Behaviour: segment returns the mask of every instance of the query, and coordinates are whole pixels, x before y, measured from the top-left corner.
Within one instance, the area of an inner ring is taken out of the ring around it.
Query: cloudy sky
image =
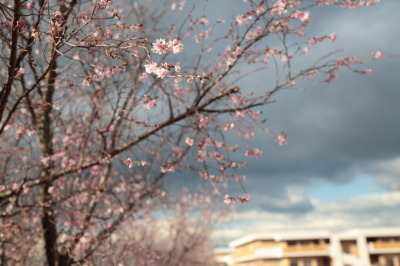
[[[388,58],[366,65],[373,70],[372,75],[367,77],[343,71],[339,73],[339,80],[330,84],[313,84],[310,91],[283,91],[275,98],[277,102],[262,109],[268,120],[268,127],[276,132],[283,130],[290,130],[287,146],[281,147],[264,135],[259,135],[255,145],[262,148],[264,152],[260,159],[251,161],[245,171],[247,178],[245,185],[252,198],[251,202],[238,206],[236,221],[215,232],[215,237],[224,243],[223,239],[239,237],[251,232],[305,228],[322,228],[336,230],[354,227],[381,226],[399,226],[400,213],[400,58]],[[400,54],[400,16],[393,10],[400,10],[400,0],[383,0],[373,8],[363,8],[352,10],[331,7],[315,10],[311,13],[314,18],[310,32],[320,35],[335,32],[338,36],[337,42],[326,48],[326,52],[344,48],[343,54],[368,54],[380,49],[385,55]],[[254,79],[239,85],[256,87],[262,86],[261,80]],[[215,9],[220,10],[223,1],[215,4]]]
[[[319,229],[339,230],[357,227],[398,226],[400,219],[400,58],[388,56],[400,53],[400,17],[396,11],[400,10],[400,0],[383,0],[374,7],[349,10],[338,7],[326,7],[311,10],[313,18],[308,32],[309,36],[321,36],[335,32],[338,37],[336,41],[323,46],[319,51],[321,55],[344,48],[341,56],[354,55],[367,55],[378,50],[383,51],[387,58],[367,64],[363,68],[373,68],[372,76],[363,76],[347,71],[340,71],[338,80],[329,84],[310,84],[311,91],[290,90],[283,91],[275,97],[276,102],[261,109],[268,120],[267,127],[275,132],[289,130],[288,146],[280,146],[265,134],[258,134],[252,144],[264,150],[261,158],[252,160],[242,173],[248,177],[244,185],[251,196],[251,202],[238,205],[234,221],[215,231],[215,245],[226,245],[227,241],[250,233],[291,229]],[[209,17],[231,16],[234,9],[235,14],[242,13],[243,2],[238,0],[214,0],[209,2],[206,12]],[[242,88],[264,88],[265,80],[256,75],[237,84]],[[229,193],[236,196],[244,194],[239,186],[231,186]]]

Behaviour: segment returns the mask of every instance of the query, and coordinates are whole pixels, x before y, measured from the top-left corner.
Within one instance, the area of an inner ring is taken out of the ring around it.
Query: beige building
[[[215,260],[217,265],[238,266],[355,266],[400,266],[400,227],[394,227],[392,228],[382,228],[356,229],[333,233],[327,230],[274,232],[262,234],[253,234],[240,238],[229,243],[229,248],[215,249]]]

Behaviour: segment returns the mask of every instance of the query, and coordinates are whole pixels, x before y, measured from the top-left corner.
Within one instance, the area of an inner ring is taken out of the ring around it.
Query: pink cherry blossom
[[[144,108],[148,110],[155,108],[157,105],[155,100],[150,100],[144,103]]]
[[[228,195],[226,195],[223,197],[224,203],[229,204],[235,203],[237,202],[236,198],[232,197]]]
[[[144,102],[144,108],[148,110],[155,108],[157,105],[155,100],[150,96],[146,94],[143,96]]]
[[[176,54],[181,53],[183,51],[184,45],[181,43],[176,43],[178,44],[174,44],[172,47],[173,53]]]
[[[262,151],[257,148],[256,148],[252,150],[248,150],[245,152],[245,156],[254,156],[258,158],[259,157],[262,155]]]
[[[217,23],[222,23],[222,24],[226,23],[224,19],[224,17],[220,17],[217,21]]]
[[[151,74],[155,73],[158,67],[157,68],[157,63],[153,62],[149,62],[151,63],[144,65],[146,73]]]
[[[318,41],[316,37],[312,37],[314,38],[309,39],[308,43],[312,45],[315,45]]]
[[[281,57],[281,61],[284,62],[288,62],[291,58],[291,56],[284,55]]]
[[[371,75],[372,71],[372,69],[365,69],[362,71],[361,72],[362,75],[367,75],[365,76]]]
[[[63,19],[62,15],[59,11],[55,11],[53,14],[54,17],[57,22],[61,22]]]
[[[208,116],[203,115],[199,115],[198,120],[199,127],[206,127],[210,124],[210,120]]]
[[[20,20],[16,22],[15,29],[19,30],[20,31],[26,31],[28,26],[28,23],[24,20]]]
[[[110,0],[101,0],[97,2],[97,7],[98,5],[99,9],[106,9],[109,4],[112,4],[112,1]]]
[[[206,25],[210,22],[204,17],[200,19],[199,23],[205,25]]]
[[[257,14],[253,11],[249,11],[251,12],[248,12],[242,15],[237,16],[236,21],[236,22],[239,26],[242,25],[246,24],[249,20],[253,19],[255,14]]]
[[[367,0],[365,4],[367,6],[372,6],[381,1],[382,0]]]
[[[139,161],[138,160],[137,165],[142,166],[148,166],[149,164],[149,162],[145,161]]]
[[[161,167],[161,172],[164,173],[171,172],[175,172],[176,168],[176,164],[172,163],[168,163],[170,164],[163,164]]]
[[[200,174],[199,172],[200,178],[205,179],[215,179],[215,175],[209,174],[204,172],[200,172]]]
[[[165,39],[158,39],[151,45],[153,45],[152,52],[155,53],[161,54],[170,52],[172,50],[170,46],[166,44],[166,43]]]
[[[374,52],[376,53],[371,53],[371,57],[372,56],[376,59],[380,59],[383,55],[383,53],[382,52],[378,50],[379,51]]]
[[[224,159],[223,155],[221,153],[215,152],[213,152],[211,153],[215,160],[219,161]]]
[[[235,128],[235,124],[233,123],[229,123],[231,124],[226,124],[223,126],[223,130],[225,131],[230,130]]]
[[[250,198],[250,195],[245,195],[247,196],[239,196],[238,198],[242,204],[243,203],[249,202]]]
[[[278,143],[280,146],[287,145],[287,132],[285,131],[281,131],[283,132],[279,133],[278,138],[277,136]]]
[[[277,0],[273,5],[273,6],[270,12],[273,15],[282,15],[286,13],[287,13],[287,8],[286,10],[287,5],[286,4],[286,0]]]
[[[17,72],[17,76],[23,75],[25,73],[25,69],[23,68],[19,68]]]
[[[169,74],[170,76],[170,70],[169,72],[168,64],[165,64],[161,66],[157,68],[156,67],[155,73],[157,76],[157,77],[162,79],[168,76]]]
[[[308,11],[304,12],[299,10],[296,10],[295,13],[292,14],[292,17],[296,18],[303,22],[309,22],[311,19],[310,13]]]
[[[157,39],[154,43],[152,43],[153,49],[152,47],[152,52],[159,54],[163,54],[172,52],[175,54],[181,53],[182,52],[184,47],[182,43],[175,39],[167,42],[166,43],[165,39]]]
[[[188,137],[186,137],[185,142],[187,145],[192,146],[193,146],[194,142],[194,140],[192,138]]]

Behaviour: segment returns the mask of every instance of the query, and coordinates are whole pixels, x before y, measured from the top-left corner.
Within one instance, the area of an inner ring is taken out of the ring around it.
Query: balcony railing
[[[381,249],[388,249],[399,248],[400,250],[400,241],[378,241],[374,242],[370,242],[369,245],[370,249],[374,250]]]
[[[244,250],[235,252],[232,256],[234,258],[236,258],[248,256],[255,255],[256,250],[254,249],[250,249],[248,250]]]
[[[283,248],[283,251],[286,252],[297,252],[314,251],[327,251],[328,249],[328,245],[326,244],[309,244],[303,245],[299,244],[297,245],[287,246]]]
[[[286,246],[266,247],[249,247],[245,249],[240,250],[236,250],[236,251],[232,256],[234,259],[244,257],[258,255],[256,256],[268,257],[272,257],[281,256],[285,253],[299,253],[300,256],[302,252],[303,253],[310,253],[315,252],[319,253],[324,252],[329,252],[329,244],[320,243],[322,244],[298,244],[294,245]]]
[[[266,247],[257,248],[253,250],[254,252],[239,252],[233,255],[233,259],[237,262],[249,260],[260,259],[277,258],[281,258],[283,255],[282,251],[282,247],[278,246],[277,247],[271,248],[270,247],[264,248]]]

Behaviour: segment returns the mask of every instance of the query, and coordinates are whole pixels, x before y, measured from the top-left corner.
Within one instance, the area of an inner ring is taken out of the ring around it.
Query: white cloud
[[[259,210],[250,210],[241,212],[237,214],[237,218],[240,222],[229,230],[222,230],[214,234],[214,238],[222,237],[231,240],[247,234],[258,232],[265,232],[277,230],[316,229],[326,229],[334,231],[358,227],[373,227],[397,225],[400,218],[400,192],[387,192],[389,193],[366,195],[352,198],[331,203],[322,202],[314,199],[309,200],[315,204],[314,210],[301,215],[282,213],[277,213]]]
[[[394,159],[377,162],[372,164],[369,168],[371,174],[373,174],[376,179],[378,184],[387,189],[392,190],[400,190],[400,157],[395,157]]]

